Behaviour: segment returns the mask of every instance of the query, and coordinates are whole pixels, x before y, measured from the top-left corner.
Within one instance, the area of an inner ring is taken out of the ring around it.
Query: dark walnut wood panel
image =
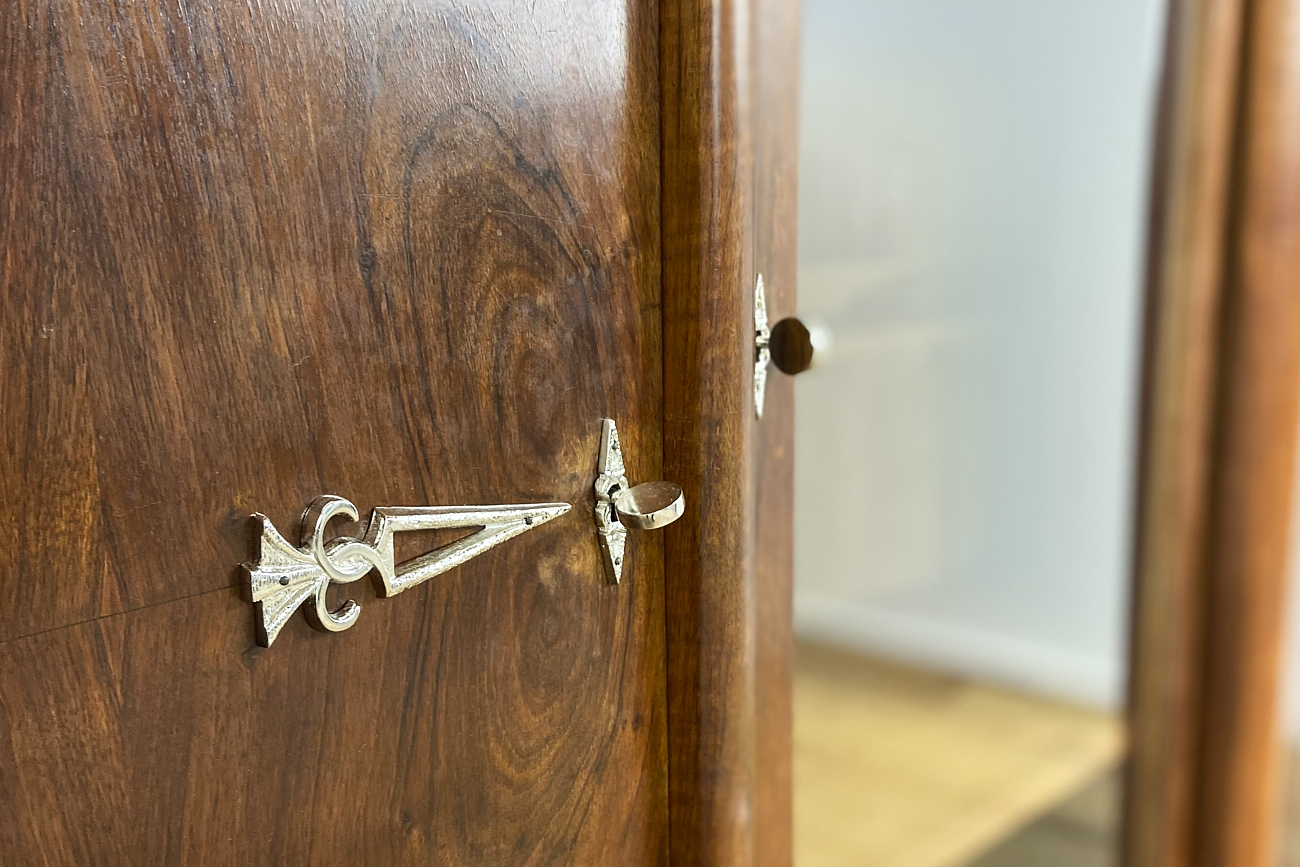
[[[674,865],[781,866],[791,862],[791,789],[793,384],[773,369],[764,420],[756,422],[753,403],[754,341],[753,292],[759,271],[767,275],[770,309],[778,316],[795,314],[795,266],[798,2],[765,0],[751,6],[726,0],[674,0],[661,6],[663,183],[665,475],[683,486],[694,508],[666,534],[671,852]]]
[[[751,867],[754,858],[755,700],[755,638],[756,616],[752,459],[754,335],[753,302],[752,156],[741,137],[749,118],[740,116],[741,94],[749,83],[743,47],[749,38],[738,5],[730,0],[672,0],[661,7],[663,181],[664,335],[664,458],[666,478],[682,485],[690,510],[665,534],[669,730],[671,857],[674,867]]]
[[[232,585],[250,544],[246,515],[260,509],[286,530],[310,499],[327,491],[370,505],[587,500],[600,416],[616,416],[637,478],[658,478],[659,407],[657,23],[652,14],[617,4],[535,4],[471,10],[458,3],[263,6],[235,2],[122,4],[68,1],[11,8],[0,21],[0,165],[0,280],[6,288],[0,338],[3,461],[0,465],[0,640]]]
[[[54,1],[0,14],[0,364],[0,771],[0,860],[6,864],[642,864],[667,860],[667,782],[662,538],[634,537],[622,586],[606,585],[590,511],[601,416],[616,417],[632,478],[662,479],[658,22],[653,8],[617,3],[307,3]],[[340,635],[316,634],[298,617],[266,652],[253,647],[252,607],[237,596],[238,564],[253,555],[249,512],[264,511],[291,538],[304,505],[326,491],[350,498],[364,511],[377,505],[569,501],[573,511],[417,589],[380,601],[364,582],[347,587],[364,608],[356,626]]]
[[[246,604],[229,589],[0,644],[0,851],[4,865],[283,864],[664,864],[662,702],[647,701],[647,687],[663,679],[660,657],[644,653],[635,625],[660,616],[657,593],[602,587],[593,592],[568,575],[569,563],[591,564],[585,541],[572,534],[549,538],[529,533],[494,552],[496,579],[464,569],[384,604],[372,602],[344,637],[292,630],[267,651],[253,646]]]

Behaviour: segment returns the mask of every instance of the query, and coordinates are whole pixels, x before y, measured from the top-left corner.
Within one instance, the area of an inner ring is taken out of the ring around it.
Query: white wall
[[[805,0],[799,287],[801,316],[827,321],[836,336],[831,363],[801,378],[798,396],[796,623],[802,634],[1106,706],[1122,692],[1144,209],[1163,4],[1157,0]]]

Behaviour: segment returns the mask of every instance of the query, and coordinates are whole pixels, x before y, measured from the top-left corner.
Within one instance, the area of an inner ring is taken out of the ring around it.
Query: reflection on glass
[[[1110,864],[1124,669],[1141,283],[1151,132],[1164,3],[1153,0],[1044,3],[1032,0],[805,0],[800,185],[800,313],[830,324],[835,340],[832,360],[801,380],[798,400],[796,622],[802,643],[796,692],[796,842],[799,867],[841,864],[922,865],[1076,863],[1030,855],[1055,837],[1090,840],[1092,864]]]

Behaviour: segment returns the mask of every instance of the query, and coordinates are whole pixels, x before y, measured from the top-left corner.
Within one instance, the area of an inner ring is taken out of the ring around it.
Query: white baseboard
[[[1112,711],[1123,706],[1124,674],[1120,660],[1087,655],[1004,634],[963,625],[795,591],[795,630],[801,637],[951,674],[984,680],[1027,692]]]

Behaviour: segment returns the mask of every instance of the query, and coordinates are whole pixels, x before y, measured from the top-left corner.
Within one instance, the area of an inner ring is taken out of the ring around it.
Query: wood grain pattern
[[[1157,235],[1149,358],[1133,690],[1134,762],[1130,783],[1126,854],[1129,864],[1253,867],[1272,863],[1274,850],[1279,665],[1300,386],[1300,152],[1300,7],[1288,0],[1185,3],[1173,41],[1174,66],[1161,234]]]
[[[753,301],[752,153],[744,136],[749,130],[746,4],[729,0],[672,0],[661,7],[661,65],[663,176],[664,467],[666,476],[682,486],[691,509],[665,535],[670,791],[670,848],[673,867],[704,865],[746,867],[754,863],[755,695],[756,598],[753,553]]]
[[[623,585],[605,586],[589,510],[601,416],[616,417],[633,478],[662,478],[658,21],[653,8],[619,3],[304,2],[56,0],[7,6],[0,31],[0,282],[5,288],[0,327],[0,679],[0,851],[6,864],[419,864],[663,863],[668,853],[662,544],[636,539]],[[572,513],[392,601],[358,590],[363,615],[349,633],[320,636],[296,620],[266,653],[252,649],[251,610],[232,590],[253,538],[246,515],[263,510],[286,533],[308,501],[326,491],[372,505],[571,501]]]
[[[1,779],[8,797],[0,829],[6,864],[424,864],[661,863],[663,821],[640,803],[661,784],[662,748],[644,734],[663,722],[639,707],[644,685],[628,671],[644,664],[633,645],[617,646],[621,599],[556,588],[555,574],[526,588],[471,578],[431,584],[404,595],[405,605],[371,606],[345,639],[323,634],[287,635],[272,649],[253,648],[246,604],[234,590],[221,590],[0,645]],[[495,575],[527,574],[531,564],[561,561],[554,544],[538,535],[501,551]],[[457,615],[458,609],[485,612],[478,624]],[[592,646],[618,648],[595,656]]]
[[[1236,111],[1242,6],[1239,0],[1192,0],[1170,3],[1156,143],[1149,238],[1136,525],[1135,574],[1128,711],[1132,749],[1127,774],[1124,843],[1125,863],[1134,867],[1171,867],[1187,865],[1199,722],[1203,595],[1200,565],[1206,521],[1216,338],[1219,318]]]
[[[1199,746],[1201,766],[1192,849],[1197,867],[1266,867],[1276,860],[1281,729],[1281,667],[1300,399],[1300,1],[1255,0],[1248,9],[1236,186],[1222,322],[1206,562],[1207,571],[1204,728]]]
[[[666,535],[671,858],[675,865],[788,865],[791,851],[791,704],[793,643],[791,634],[793,401],[791,384],[772,374],[763,424],[756,424],[753,406],[753,290],[760,269],[766,269],[775,315],[793,315],[794,311],[798,4],[785,0],[672,0],[661,7],[663,185],[665,474],[683,486],[692,509]]]

